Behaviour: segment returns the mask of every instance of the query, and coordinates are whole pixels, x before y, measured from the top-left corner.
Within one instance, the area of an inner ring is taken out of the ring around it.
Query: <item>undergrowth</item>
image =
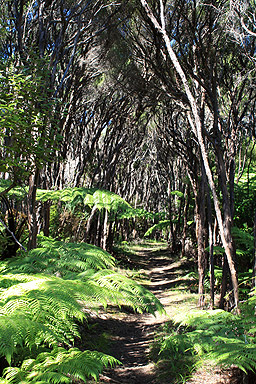
[[[74,347],[76,340],[80,339],[79,324],[87,320],[92,312],[105,308],[110,304],[120,307],[127,306],[140,313],[145,312],[153,313],[158,310],[163,310],[159,301],[148,291],[143,287],[117,270],[115,259],[102,249],[86,244],[66,243],[45,238],[41,238],[39,248],[33,250],[28,253],[22,253],[17,257],[2,263],[0,277],[0,357],[4,357],[9,365],[4,371],[1,383],[66,383],[85,382],[89,377],[96,380],[104,367],[119,364],[117,359],[98,351],[80,350]]]
[[[239,316],[222,310],[205,311],[199,310],[181,311],[173,317],[173,321],[164,326],[155,341],[152,347],[151,354],[157,365],[160,377],[163,383],[170,381],[175,384],[184,383],[199,366],[206,362],[209,364],[227,368],[233,366],[237,367],[246,373],[256,370],[256,342],[255,337],[256,333],[254,309],[255,303],[255,299],[253,295],[242,309],[243,314]]]

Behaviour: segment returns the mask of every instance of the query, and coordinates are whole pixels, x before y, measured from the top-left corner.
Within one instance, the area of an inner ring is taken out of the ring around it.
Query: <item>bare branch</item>
[[[16,243],[17,244],[18,244],[21,249],[25,251],[27,251],[27,250],[18,240],[14,234],[6,225],[2,220],[0,217],[0,223],[4,226],[6,230],[13,238]]]

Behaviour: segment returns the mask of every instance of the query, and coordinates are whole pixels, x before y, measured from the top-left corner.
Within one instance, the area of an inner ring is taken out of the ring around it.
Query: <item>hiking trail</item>
[[[127,311],[127,313],[113,311],[111,314],[103,314],[97,319],[97,323],[100,324],[101,331],[111,336],[111,346],[108,353],[121,361],[122,365],[107,370],[100,377],[99,384],[173,384],[174,382],[171,378],[161,377],[161,369],[156,367],[150,358],[150,347],[158,331],[163,324],[170,321],[174,312],[190,305],[192,308],[196,308],[196,292],[192,303],[191,301],[191,295],[186,288],[190,283],[189,278],[185,276],[189,271],[189,265],[187,261],[178,259],[174,260],[168,249],[164,244],[153,243],[144,247],[142,244],[134,248],[135,253],[128,256],[127,262],[131,267],[135,266],[139,268],[139,272],[148,279],[149,283],[146,287],[160,300],[166,311],[165,315],[156,314],[155,316],[151,314],[136,314]],[[190,378],[186,383],[189,384],[234,384],[239,382],[233,379],[234,374],[233,370],[223,370],[211,367],[203,367]],[[179,289],[184,285],[184,291]],[[178,292],[175,287],[180,290]]]

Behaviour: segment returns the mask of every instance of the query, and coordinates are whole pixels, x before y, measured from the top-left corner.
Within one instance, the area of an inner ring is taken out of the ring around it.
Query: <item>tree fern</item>
[[[152,235],[152,233],[153,233],[157,230],[161,230],[162,232],[162,230],[167,228],[170,227],[170,220],[163,220],[149,228],[145,234],[143,235],[146,237]]]
[[[52,274],[57,274],[63,277],[70,277],[74,274],[93,269],[94,271],[106,268],[114,268],[115,264],[115,259],[107,252],[96,246],[84,243],[67,243],[47,238],[41,237],[40,240],[40,246],[26,254],[22,252],[21,256],[8,263],[8,271],[14,273],[17,271],[28,273],[38,273],[42,272]]]
[[[80,204],[85,211],[88,207],[90,211],[94,206],[99,210],[105,209],[109,211],[110,215],[109,220],[114,220],[116,216],[119,219],[138,217],[148,217],[153,218],[154,215],[142,209],[134,209],[131,205],[118,195],[108,190],[91,188],[68,188],[61,190],[51,191],[53,190],[37,190],[37,200],[43,202],[50,200],[53,201],[60,201],[68,205],[71,211],[74,211]]]
[[[52,191],[44,190],[38,190],[37,195],[37,200],[44,202],[48,200],[66,202],[70,203],[72,207],[82,203],[85,206],[89,206],[89,208],[96,206],[100,210],[104,208],[110,211],[116,212],[126,210],[132,207],[123,199],[118,195],[114,193],[107,190],[97,189],[91,189],[85,188],[79,187],[81,188],[67,188],[63,190]]]

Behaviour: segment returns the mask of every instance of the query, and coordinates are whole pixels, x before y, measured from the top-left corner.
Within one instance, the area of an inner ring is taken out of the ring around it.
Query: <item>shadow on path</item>
[[[111,318],[102,320],[102,326],[112,335],[111,340],[111,346],[108,353],[120,360],[123,364],[114,369],[110,369],[103,375],[101,375],[99,383],[122,384],[154,384],[158,383],[153,363],[149,359],[149,350],[150,345],[153,341],[158,328],[164,321],[171,320],[168,316],[162,315],[140,314],[128,313],[123,315],[121,319]],[[134,261],[132,254],[129,260],[132,265],[136,265],[147,275],[151,282],[147,287],[162,301],[161,294],[172,286],[172,282],[176,279],[179,274],[180,262],[174,264],[167,249],[163,249],[155,251],[153,247],[146,248],[137,252],[134,256]]]

